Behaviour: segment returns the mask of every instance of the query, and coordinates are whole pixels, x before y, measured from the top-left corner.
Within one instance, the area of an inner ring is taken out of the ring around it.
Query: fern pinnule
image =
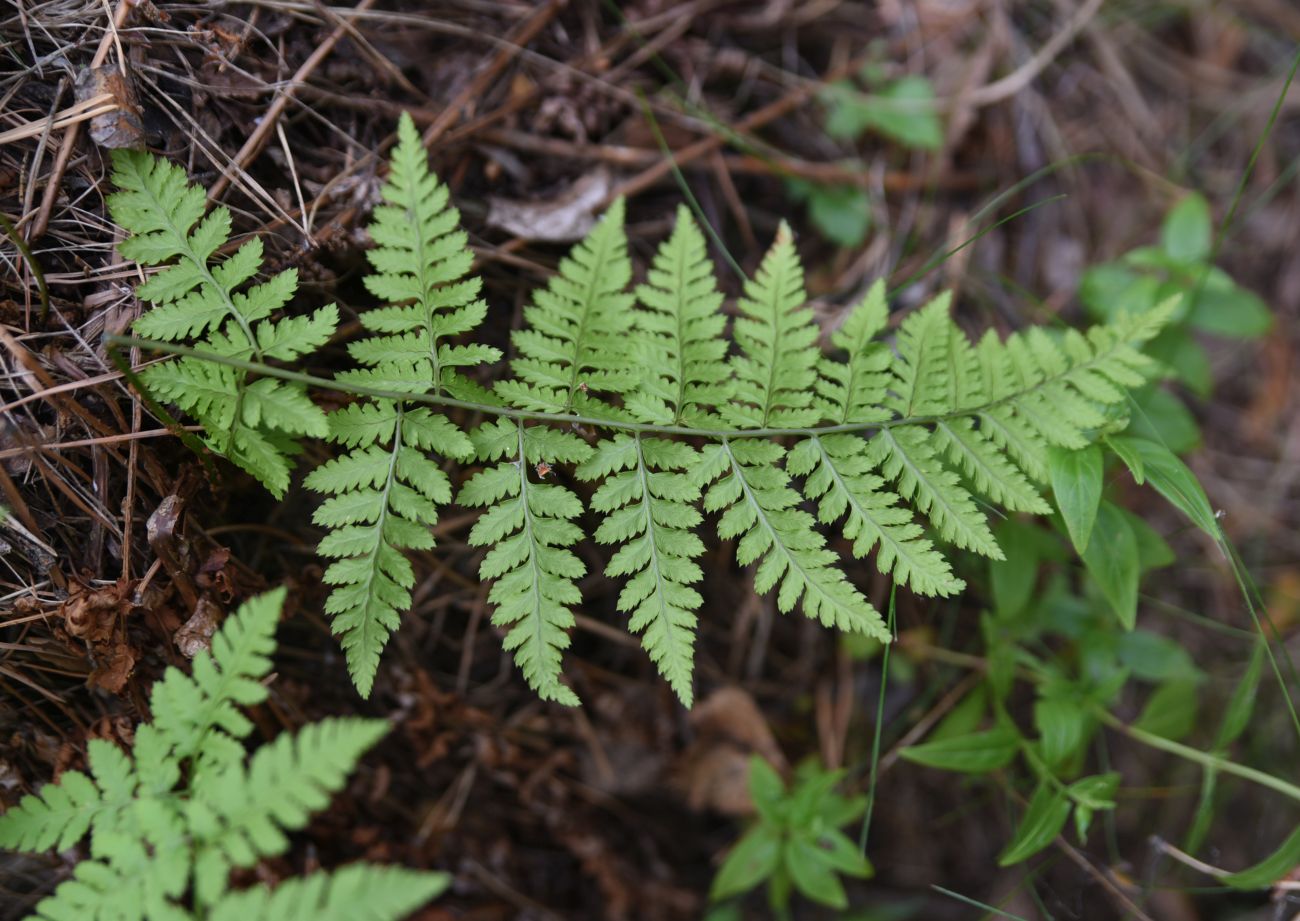
[[[535,291],[531,302],[524,310],[525,328],[515,331],[510,338],[516,354],[509,363],[516,379],[498,382],[496,390],[509,404],[523,409],[566,414],[605,416],[616,413],[597,393],[621,394],[632,390],[640,381],[635,369],[637,356],[630,339],[633,297],[625,291],[632,276],[624,224],[624,201],[619,199],[560,264],[558,271],[545,288]]]
[[[297,288],[297,270],[282,271],[261,284],[246,284],[262,269],[262,242],[256,238],[246,241],[226,260],[217,255],[231,234],[230,211],[220,206],[204,216],[206,198],[203,188],[189,184],[181,167],[140,151],[114,150],[113,182],[119,190],[107,198],[114,221],[133,234],[118,247],[124,257],[161,269],[136,290],[139,296],[155,305],[135,322],[135,331],[142,336],[170,342],[191,342],[197,350],[221,358],[262,362],[271,359],[291,361],[320,348],[334,332],[339,318],[335,305],[320,308],[307,317],[276,319],[271,315],[285,307]],[[195,416],[203,425],[208,445],[254,475],[277,497],[288,488],[291,456],[297,452],[296,436],[323,436],[327,430],[324,414],[307,398],[303,384],[266,377],[250,382],[247,371],[195,358],[169,359],[142,370],[141,379],[152,392]]]
[[[562,651],[569,646],[568,631],[575,622],[571,608],[582,600],[576,581],[586,572],[583,563],[568,549],[583,537],[583,531],[572,521],[582,513],[582,501],[565,486],[535,482],[530,473],[542,479],[552,463],[584,461],[591,453],[590,445],[575,435],[504,418],[481,426],[471,435],[480,461],[502,461],[473,475],[462,487],[457,502],[468,507],[488,507],[469,533],[470,545],[490,548],[479,567],[480,578],[494,581],[488,597],[495,608],[491,622],[508,630],[504,643],[528,681],[541,698],[577,706],[578,696],[560,681]]]
[[[876,423],[888,420],[892,415],[886,404],[887,390],[892,378],[890,371],[894,357],[888,345],[876,339],[885,329],[888,313],[883,279],[872,284],[865,298],[849,311],[841,327],[831,334],[832,347],[846,353],[846,360],[842,361],[823,355],[818,364],[818,401],[824,420],[832,424]]]
[[[746,282],[732,334],[741,352],[732,359],[735,382],[733,401],[721,410],[724,420],[741,428],[800,427],[815,423],[819,411],[812,406],[820,352],[817,346],[819,330],[807,305],[803,284],[803,272],[788,225],[781,223],[774,242],[762,262],[756,275]]]
[[[620,545],[606,567],[606,576],[628,578],[617,602],[619,610],[631,615],[628,628],[638,633],[649,656],[686,707],[691,705],[694,639],[702,597],[692,586],[704,576],[696,560],[704,551],[704,545],[694,531],[702,519],[696,507],[701,491],[686,473],[697,461],[696,451],[684,443],[620,434],[597,444],[591,456],[575,471],[579,479],[603,481],[592,497],[591,509],[605,515],[594,536],[599,543]]]
[[[722,335],[727,319],[721,311],[722,295],[716,283],[703,236],[685,206],[679,206],[672,235],[659,247],[645,282],[636,287],[637,300],[643,309],[636,310],[634,321],[641,350],[642,381],[637,390],[625,396],[625,405],[637,420],[667,424],[705,425],[717,421],[716,407],[727,404],[731,372],[726,361],[727,343]]]

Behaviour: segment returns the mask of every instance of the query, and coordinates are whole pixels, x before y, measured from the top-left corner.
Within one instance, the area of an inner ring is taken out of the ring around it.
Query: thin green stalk
[[[1145,745],[1177,756],[1198,764],[1205,768],[1236,776],[1277,792],[1300,803],[1300,787],[1264,772],[1226,759],[1216,754],[1202,751],[1154,734],[1123,722],[1104,709],[1099,708],[1094,711],[1098,719],[1105,725]]]

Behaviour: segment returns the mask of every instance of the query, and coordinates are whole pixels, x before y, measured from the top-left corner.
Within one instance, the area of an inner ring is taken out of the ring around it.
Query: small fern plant
[[[590,536],[613,549],[604,574],[624,581],[617,605],[668,683],[689,706],[704,542],[699,532],[708,512],[761,593],[775,591],[777,608],[888,641],[886,621],[845,574],[827,533],[841,535],[847,550],[923,596],[949,596],[964,588],[941,548],[947,545],[1001,560],[987,512],[1048,513],[1049,451],[1075,451],[1124,426],[1127,392],[1155,375],[1159,365],[1138,350],[1167,323],[1170,304],[1133,316],[1122,313],[1086,333],[1030,328],[1002,340],[990,332],[973,344],[951,318],[945,294],[905,318],[890,341],[885,287],[879,282],[850,310],[825,344],[806,297],[795,240],[783,224],[728,323],[703,236],[685,208],[635,288],[619,200],[529,302],[511,339],[510,373],[486,388],[464,372],[498,359],[498,351],[471,340],[487,313],[448,191],[430,172],[414,124],[404,116],[383,199],[372,220],[369,289],[381,302],[359,314],[363,335],[348,346],[359,367],[326,381],[264,367],[267,376],[353,392],[357,397],[317,425],[343,452],[310,474],[306,485],[328,497],[316,513],[332,591],[327,604],[358,689],[369,693],[383,645],[410,603],[415,576],[405,552],[433,547],[432,526],[448,502],[483,510],[468,540],[485,551],[478,573],[491,583],[493,618],[529,683],[545,698],[572,705],[579,699],[562,678],[562,660],[586,568],[573,549],[587,535],[586,512],[600,517]],[[205,348],[208,359],[227,370],[260,367]],[[470,432],[446,414],[453,409],[489,417]],[[455,491],[449,464],[479,465]],[[163,328],[188,331],[179,301]],[[553,472],[572,464],[572,478]]]
[[[360,756],[387,732],[386,721],[354,718],[328,719],[282,735],[247,758],[243,745],[254,726],[239,710],[266,700],[275,629],[285,594],[282,588],[246,602],[214,635],[211,650],[196,655],[191,676],[172,666],[151,691],[152,720],[136,728],[133,750],[128,754],[108,740],[94,739],[87,744],[88,774],[71,770],[0,817],[0,847],[27,851],[68,850],[90,832],[89,858],[79,862],[72,876],[36,906],[34,918],[50,921],[144,920],[283,921],[290,918],[383,921],[402,918],[435,897],[448,884],[445,874],[362,863],[286,881],[272,890],[263,885],[235,892],[226,888],[231,869],[250,867],[289,848],[286,832],[299,829],[340,789]]]

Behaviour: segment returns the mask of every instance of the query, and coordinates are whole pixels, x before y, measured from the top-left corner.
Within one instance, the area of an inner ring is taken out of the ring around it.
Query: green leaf
[[[1118,638],[1117,652],[1120,664],[1129,670],[1135,678],[1156,683],[1177,679],[1200,681],[1204,675],[1195,665],[1189,653],[1181,645],[1171,638],[1145,630],[1135,630]]]
[[[809,217],[819,232],[829,241],[842,247],[855,248],[863,243],[871,224],[871,202],[866,190],[855,186],[813,185],[810,189],[808,204]]]
[[[1022,862],[1048,846],[1060,833],[1069,815],[1071,804],[1069,797],[1053,784],[1043,781],[1030,801],[1012,840],[998,857],[998,866],[1007,867]]]
[[[827,854],[813,841],[803,836],[796,835],[787,839],[783,848],[783,863],[797,889],[808,898],[830,907],[843,909],[847,907],[847,896]]]
[[[1199,528],[1217,542],[1222,538],[1216,515],[1201,485],[1189,468],[1167,448],[1150,440],[1120,436],[1111,439],[1111,443],[1119,445],[1117,451],[1135,473],[1135,478],[1144,478],[1172,504],[1179,509]],[[1141,459],[1137,471],[1130,458]]]
[[[1222,882],[1235,889],[1244,890],[1265,889],[1289,874],[1300,861],[1300,828],[1296,828],[1287,838],[1271,855],[1248,869],[1223,877]]]
[[[1019,751],[1021,740],[1017,732],[1009,727],[1000,727],[992,730],[943,739],[905,748],[900,753],[901,757],[914,763],[945,770],[976,774],[988,772],[1004,766],[1010,762]]]
[[[1075,451],[1053,449],[1048,456],[1053,492],[1075,550],[1082,555],[1088,547],[1101,499],[1103,472],[1103,461],[1100,449],[1093,444],[1084,449]]]
[[[780,776],[767,760],[758,755],[751,755],[748,761],[749,778],[748,785],[750,795],[756,809],[764,821],[772,823],[780,821],[779,809],[786,797],[786,786]]]
[[[1174,679],[1159,686],[1148,700],[1134,726],[1147,732],[1176,741],[1187,735],[1196,725],[1198,715],[1197,680]]]
[[[1042,757],[1049,767],[1058,767],[1075,754],[1085,741],[1085,734],[1089,721],[1086,710],[1078,700],[1063,696],[1042,697],[1034,703],[1034,722],[1039,734]]]
[[[1236,686],[1226,708],[1214,742],[1214,750],[1223,751],[1237,739],[1248,725],[1256,702],[1266,648],[1264,640],[1259,640],[1254,645],[1250,659],[1245,671]]]
[[[1265,302],[1256,294],[1238,285],[1227,276],[1212,268],[1207,279],[1193,291],[1187,318],[1188,324],[1202,331],[1216,335],[1242,339],[1255,339],[1264,335],[1273,327],[1273,316]]]
[[[715,877],[710,890],[710,898],[716,901],[746,892],[770,877],[781,862],[782,842],[778,833],[768,825],[761,824],[754,827],[741,838],[730,852]]]
[[[1086,569],[1116,613],[1125,630],[1133,630],[1136,620],[1138,587],[1140,574],[1137,540],[1127,520],[1118,508],[1106,501],[1100,506],[1090,542],[1083,556]]]
[[[1182,198],[1178,204],[1168,212],[1161,228],[1161,246],[1170,258],[1183,263],[1203,262],[1211,253],[1212,226],[1208,202],[1201,193],[1193,192]]]
[[[1025,609],[1029,602],[1038,579],[1040,551],[1047,536],[1042,530],[1013,518],[1009,518],[997,524],[995,537],[1005,556],[1005,560],[989,562],[990,587],[997,615],[1002,618],[1013,618]]]
[[[937,113],[933,88],[926,77],[913,75],[900,78],[869,96],[857,92],[849,82],[833,84],[823,98],[829,109],[825,130],[829,136],[844,139],[855,139],[870,129],[907,146],[930,150],[937,150],[943,144],[943,129]]]
[[[1119,786],[1120,776],[1116,771],[1082,778],[1067,787],[1066,793],[1075,804],[1074,820],[1077,835],[1080,842],[1084,842],[1095,812],[1113,809],[1115,805],[1115,797]]]

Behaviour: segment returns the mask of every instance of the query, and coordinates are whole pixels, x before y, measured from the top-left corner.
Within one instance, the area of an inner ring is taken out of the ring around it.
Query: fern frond
[[[793,474],[804,477],[804,495],[818,502],[818,520],[827,525],[843,520],[842,533],[853,542],[853,555],[861,559],[878,547],[877,566],[880,571],[907,585],[919,594],[946,596],[958,593],[965,583],[953,575],[949,562],[925,536],[897,495],[885,489],[884,479],[872,473],[873,466],[860,435],[832,434],[806,439],[790,450],[785,467]]]
[[[200,904],[214,904],[223,890],[231,867],[250,867],[260,858],[284,853],[290,843],[284,831],[304,828],[311,814],[327,807],[332,795],[340,790],[362,754],[371,747],[389,730],[386,721],[336,717],[308,725],[296,733],[285,733],[258,749],[246,766],[240,761],[218,774],[206,774],[187,806],[187,818],[195,839],[195,892]]]
[[[609,415],[610,408],[594,396],[593,392],[620,393],[632,390],[639,382],[633,363],[636,357],[629,345],[632,296],[625,291],[632,275],[624,226],[624,202],[619,198],[580,244],[560,263],[559,270],[545,288],[535,292],[532,303],[523,309],[525,328],[513,332],[511,340],[516,353],[510,364],[516,379],[498,382],[496,390],[508,403],[524,409],[586,415]]]
[[[284,881],[273,891],[263,886],[227,894],[213,907],[209,921],[399,921],[443,892],[451,882],[447,874],[362,863],[350,865],[332,872],[319,871],[308,876]]]
[[[489,507],[470,532],[469,543],[476,547],[491,547],[479,567],[480,578],[494,581],[488,599],[496,608],[491,622],[508,630],[504,643],[532,687],[543,698],[576,707],[579,698],[560,681],[562,651],[570,645],[567,630],[575,624],[571,607],[582,600],[575,581],[586,572],[582,563],[568,548],[582,539],[582,530],[571,521],[582,513],[579,497],[561,485],[536,483],[528,476],[533,465],[585,460],[592,449],[577,436],[506,419],[484,425],[471,435],[481,461],[509,458],[472,476],[462,487],[457,502],[470,507]]]
[[[391,400],[372,400],[341,408],[329,417],[329,437],[351,450],[311,472],[307,487],[329,497],[315,512],[313,521],[327,529],[318,552],[333,560],[323,578],[332,587],[325,609],[344,650],[352,680],[363,697],[370,694],[382,649],[410,604],[415,575],[404,551],[432,549],[439,508],[451,500],[451,482],[430,454],[468,461],[474,448],[459,427],[433,410]],[[498,350],[483,346],[456,345],[453,338],[478,326],[486,314],[478,277],[467,278],[473,259],[447,189],[431,172],[413,120],[403,115],[390,173],[369,229],[376,244],[367,255],[375,271],[364,279],[369,290],[388,303],[359,314],[368,335],[348,345],[351,355],[363,368],[338,374],[338,380],[401,393],[436,394],[462,386],[459,370],[500,358]]]
[[[805,306],[803,272],[788,225],[782,224],[755,277],[746,282],[733,335],[741,351],[732,361],[735,378],[734,401],[721,412],[725,420],[742,428],[797,427],[813,424],[819,413],[813,406],[813,390],[817,381],[816,367],[820,356],[817,346],[818,330],[811,310]]]
[[[606,567],[606,576],[629,578],[618,599],[618,609],[631,615],[628,629],[641,634],[646,651],[685,706],[690,706],[696,614],[703,599],[691,586],[703,577],[696,560],[706,549],[693,530],[702,520],[696,506],[701,491],[686,473],[697,461],[695,450],[682,443],[620,434],[597,445],[592,454],[576,471],[579,479],[604,480],[591,499],[592,509],[605,515],[594,536],[599,543],[621,545]]]
[[[722,300],[707,253],[705,239],[685,206],[679,206],[673,233],[659,248],[645,282],[636,288],[637,299],[645,309],[635,311],[635,322],[643,377],[639,388],[625,398],[625,405],[638,420],[668,424],[702,425],[717,420],[713,407],[727,404],[731,371],[726,361],[727,343],[722,337],[726,317],[720,311]]]
[[[718,534],[722,539],[739,538],[735,554],[740,565],[758,564],[754,576],[755,590],[762,595],[777,587],[777,606],[783,612],[789,612],[798,602],[807,616],[844,630],[865,633],[887,642],[890,636],[882,617],[834,565],[836,555],[827,548],[810,515],[798,507],[802,497],[790,487],[789,475],[778,465],[785,451],[773,442],[755,439],[724,440],[705,449],[697,477],[706,481],[721,476],[704,494],[704,508],[719,513]]]
[[[262,267],[262,244],[257,238],[245,242],[227,259],[216,256],[231,234],[230,211],[220,206],[205,216],[206,200],[203,188],[189,184],[181,167],[139,151],[115,150],[113,180],[119,190],[107,199],[114,221],[133,234],[118,247],[125,258],[162,269],[136,290],[140,297],[155,304],[133,326],[140,336],[167,341],[192,341],[198,351],[245,360],[292,359],[322,346],[337,325],[337,309],[331,305],[299,320],[277,320],[270,317],[286,305],[298,287],[296,270],[286,270],[259,284],[248,284]],[[247,372],[190,358],[168,360],[142,370],[141,381],[155,393],[195,416],[203,424],[207,444],[255,476],[278,498],[287,490],[295,435],[322,436],[326,430],[325,416],[307,397],[303,385],[274,378],[259,379],[250,390]]]
[[[151,693],[155,722],[138,726],[131,757],[106,740],[90,740],[87,753],[91,776],[72,771],[0,817],[0,846],[38,849],[70,847],[90,829],[90,859],[81,861],[71,877],[37,905],[35,917],[49,921],[111,921],[206,918],[243,908],[252,917],[397,918],[414,909],[445,887],[446,876],[362,866],[283,885],[273,896],[261,888],[240,895],[226,892],[230,870],[285,851],[290,843],[284,831],[304,828],[311,812],[324,808],[360,758],[389,728],[383,720],[338,719],[312,724],[259,749],[245,767],[245,753],[238,741],[252,726],[229,705],[259,703],[266,695],[258,680],[270,670],[266,644],[285,594],[282,590],[250,601],[229,618],[213,639],[212,652],[195,657],[193,681],[171,667]],[[196,902],[196,916],[181,905]]]
[[[371,231],[369,291],[383,302],[358,314],[364,335],[347,346],[358,367],[337,374],[336,385],[369,393],[321,420],[303,390],[188,356],[148,368],[148,385],[204,423],[214,444],[282,490],[296,437],[323,434],[342,449],[306,479],[325,498],[316,512],[331,591],[326,606],[360,692],[371,692],[380,652],[410,603],[415,574],[406,553],[433,548],[433,527],[453,492],[445,461],[482,461],[486,466],[463,483],[457,501],[484,510],[471,531],[497,624],[528,681],[546,698],[576,704],[560,673],[584,567],[573,549],[583,537],[579,496],[547,478],[552,464],[578,462],[577,477],[595,484],[596,541],[617,547],[604,571],[626,580],[617,604],[674,690],[688,703],[699,596],[700,508],[720,513],[719,532],[755,570],[755,587],[822,622],[889,639],[882,618],[841,572],[817,520],[847,539],[856,558],[874,554],[876,568],[921,594],[947,596],[963,588],[942,550],[949,545],[1001,560],[987,517],[1016,511],[1043,515],[1048,449],[1082,447],[1118,422],[1128,392],[1159,370],[1138,349],[1169,320],[1170,305],[1082,333],[1034,329],[972,342],[950,316],[950,295],[941,294],[905,318],[890,343],[885,286],[877,281],[822,348],[792,235],[784,224],[739,301],[730,356],[725,319],[703,236],[684,207],[633,295],[622,201],[617,201],[524,309],[524,328],[512,333],[512,378],[486,387],[465,369],[500,358],[493,347],[456,338],[478,329],[487,311],[448,189],[431,174],[413,123],[405,117]],[[176,168],[123,154],[124,190],[116,206],[137,234],[123,251],[160,269],[140,291],[159,304],[139,330],[178,342],[202,337],[202,352],[247,364],[295,358],[321,346],[337,323],[332,307],[303,318],[271,320],[294,293],[292,272],[252,284],[263,259],[253,240],[222,261],[216,254],[231,232],[222,208],[204,217],[204,203]],[[204,699],[198,687],[168,678],[160,726],[143,730],[137,747],[166,755],[191,728],[176,712]],[[206,746],[229,753],[200,765],[202,778],[233,761],[233,732],[217,726]],[[444,406],[494,418],[468,435],[438,410]],[[140,766],[140,784],[149,790],[176,782],[169,769]],[[668,439],[682,435],[697,438],[702,450]]]
[[[164,759],[173,763],[194,757],[217,768],[242,759],[242,747],[237,741],[251,733],[252,723],[236,708],[252,706],[265,700],[268,693],[260,681],[270,672],[275,630],[287,591],[281,587],[243,603],[233,616],[228,617],[212,638],[211,649],[201,651],[194,657],[191,677],[176,669],[169,669],[152,689],[150,702],[153,718],[150,731],[137,741],[137,755],[144,744],[150,759],[136,759],[141,768],[154,771]],[[168,782],[168,777],[149,774],[145,786]]]

